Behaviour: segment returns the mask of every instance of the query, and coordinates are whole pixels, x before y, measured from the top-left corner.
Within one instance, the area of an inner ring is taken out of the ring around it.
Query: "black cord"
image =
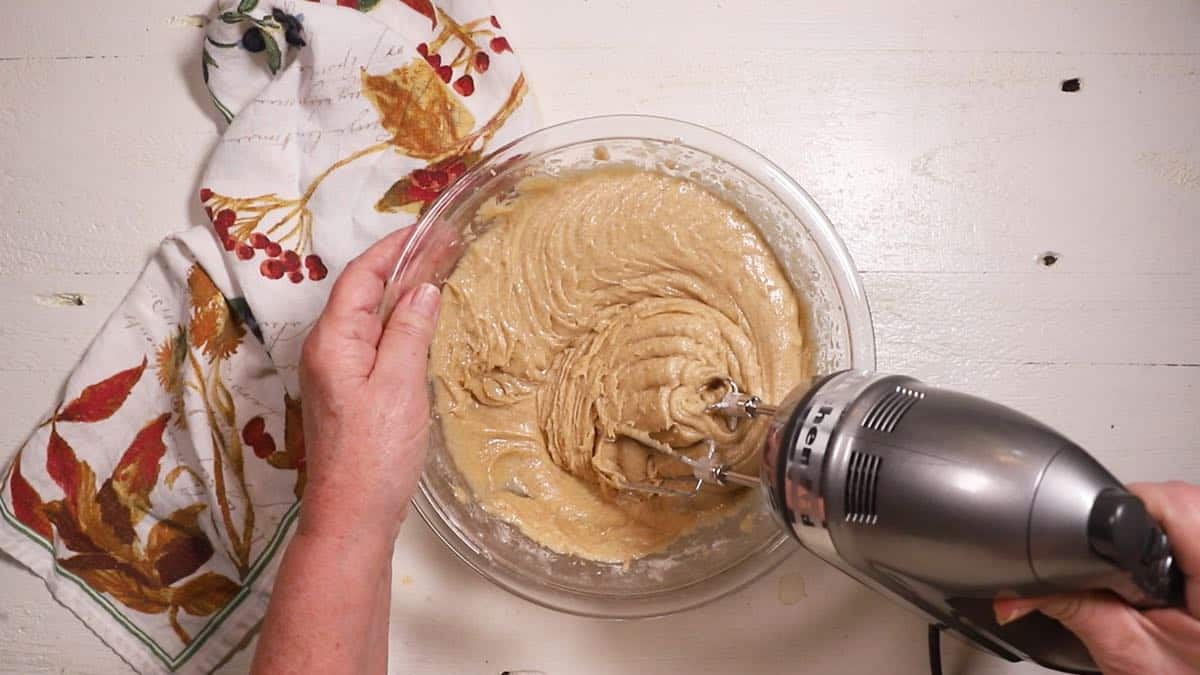
[[[940,646],[940,635],[945,626],[939,624],[930,624],[928,627],[928,648],[930,671],[931,675],[942,675],[941,653]]]

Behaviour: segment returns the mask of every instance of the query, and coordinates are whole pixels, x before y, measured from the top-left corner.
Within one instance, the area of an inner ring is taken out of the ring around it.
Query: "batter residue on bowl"
[[[806,373],[800,304],[779,263],[744,213],[692,182],[634,168],[605,168],[522,180],[514,194],[484,204],[475,217],[489,227],[470,247],[447,282],[431,359],[436,405],[448,450],[482,507],[550,549],[600,561],[624,562],[661,550],[684,534],[733,510],[743,494],[707,489],[698,498],[651,497],[621,489],[628,481],[659,483],[671,476],[691,475],[683,464],[647,447],[662,443],[688,453],[702,453],[704,439],[715,438],[725,459],[752,468],[766,424],[741,424],[735,433],[703,409],[722,393],[705,385],[726,376],[767,400],[780,400]]]

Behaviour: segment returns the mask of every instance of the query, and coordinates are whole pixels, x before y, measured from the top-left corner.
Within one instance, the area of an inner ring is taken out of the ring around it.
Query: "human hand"
[[[1104,674],[1111,675],[1140,675],[1146,673],[1165,675],[1200,673],[1200,487],[1181,482],[1155,484],[1133,484],[1128,488],[1142,499],[1149,513],[1160,523],[1170,540],[1175,558],[1185,577],[1185,607],[1139,611],[1131,607],[1110,593],[1096,592],[1065,594],[1036,598],[997,600],[994,607],[998,622],[1004,625],[1036,610],[1059,621],[1081,639]]]
[[[429,404],[426,385],[427,353],[434,329],[441,295],[433,284],[419,285],[400,298],[386,324],[376,312],[388,277],[411,230],[406,229],[385,237],[349,264],[335,283],[326,307],[304,343],[300,367],[300,378],[308,474],[298,530],[302,534],[333,537],[381,536],[390,544],[395,539],[422,470],[428,439]]]

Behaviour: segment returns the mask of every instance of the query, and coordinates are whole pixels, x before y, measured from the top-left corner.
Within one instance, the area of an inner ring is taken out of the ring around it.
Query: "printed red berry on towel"
[[[468,97],[475,92],[475,86],[473,78],[469,75],[464,75],[454,82],[454,88],[459,94],[465,97]]]
[[[281,279],[284,273],[283,265],[281,261],[272,258],[263,261],[260,266],[260,274],[267,279]]]

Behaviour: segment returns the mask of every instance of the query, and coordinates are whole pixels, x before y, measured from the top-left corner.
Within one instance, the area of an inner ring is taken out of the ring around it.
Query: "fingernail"
[[[1035,607],[1016,607],[1008,610],[997,616],[997,621],[999,625],[1006,625],[1015,621],[1035,611]]]
[[[425,283],[416,289],[411,300],[411,307],[418,313],[427,317],[432,317],[436,312],[440,297],[439,289],[434,285],[429,283]]]

